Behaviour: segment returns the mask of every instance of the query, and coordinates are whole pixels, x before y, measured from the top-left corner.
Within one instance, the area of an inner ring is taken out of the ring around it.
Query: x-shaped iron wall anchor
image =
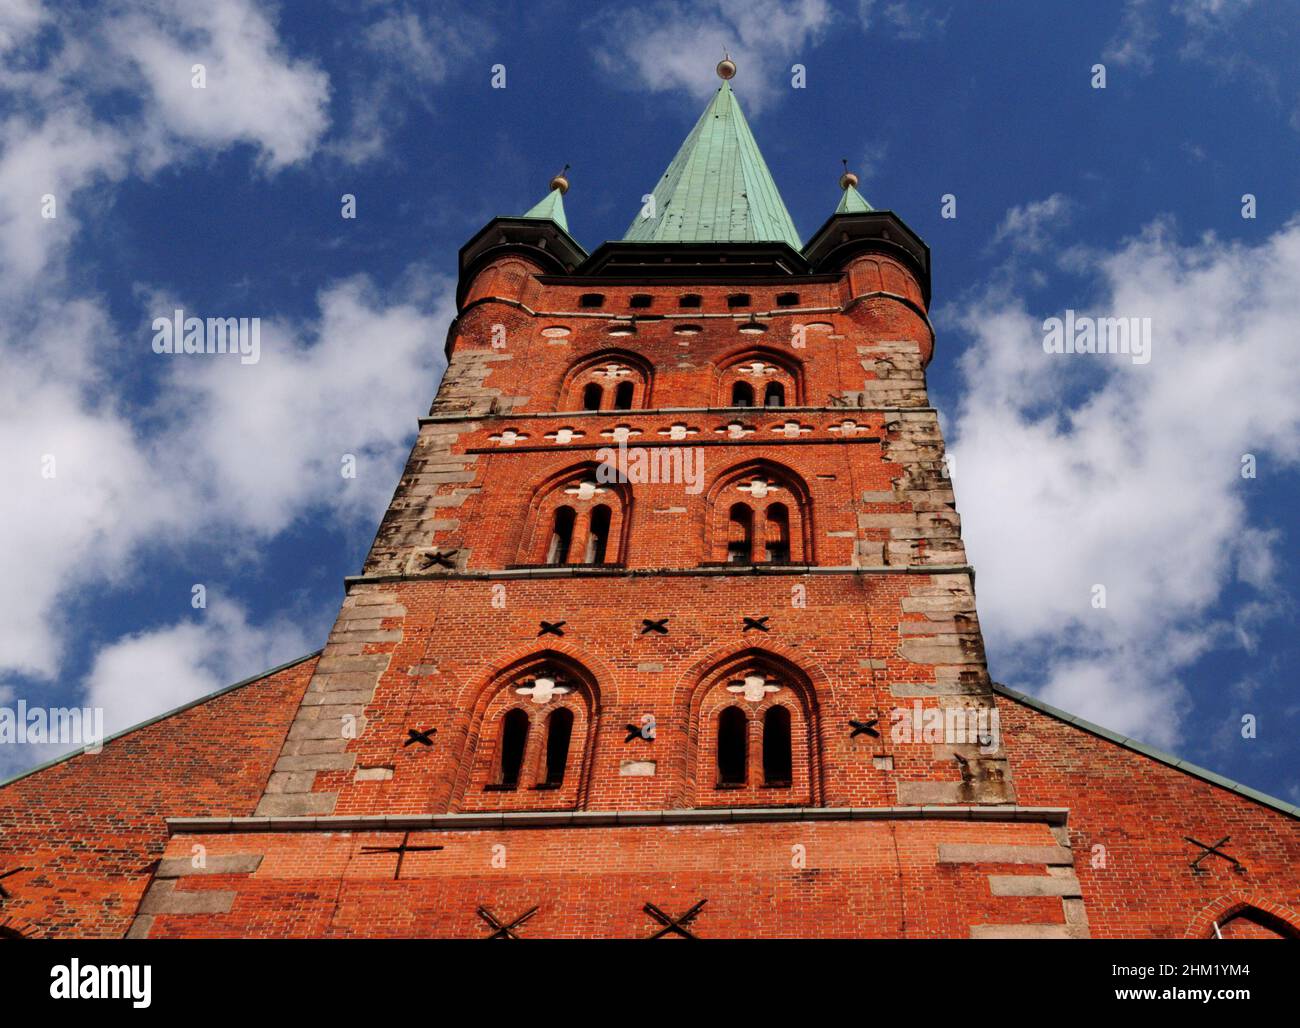
[[[4,872],[0,874],[0,880],[7,878],[26,870],[28,868],[21,867],[17,867]],[[11,894],[5,889],[3,885],[0,885],[0,900],[11,898]]]
[[[433,746],[432,736],[437,733],[437,727],[432,727],[422,731],[412,728],[407,730],[408,737],[403,744],[403,748],[416,743],[426,746]]]
[[[1223,852],[1218,848],[1230,841],[1230,836],[1226,836],[1212,845],[1207,845],[1191,837],[1184,837],[1186,841],[1190,842],[1197,846],[1202,848],[1203,852],[1189,864],[1195,873],[1200,874],[1206,873],[1200,866],[1201,861],[1211,855],[1219,856],[1232,864],[1235,872],[1244,873],[1246,869],[1237,859]]]
[[[476,909],[478,914],[493,930],[487,939],[517,939],[521,938],[514,930],[529,919],[538,911],[539,907],[535,906],[524,913],[508,924],[504,924],[489,910],[485,906],[481,906]]]
[[[538,636],[549,635],[564,636],[563,626],[568,622],[564,621],[560,621],[553,623],[545,621],[541,621]]]
[[[767,623],[771,616],[765,616],[758,618],[753,618],[746,616],[743,620],[743,627],[742,632],[746,632],[753,629],[765,632],[771,631]]]
[[[647,634],[653,632],[664,635],[668,635],[668,630],[667,626],[668,618],[666,617],[657,620],[643,619],[643,626],[641,634]]]
[[[394,873],[394,880],[399,880],[405,854],[409,852],[428,851],[438,851],[445,848],[440,845],[419,845],[413,846],[409,844],[410,833],[406,832],[402,841],[398,846],[362,846],[361,853],[396,853],[398,857]]]
[[[443,568],[454,569],[455,565],[455,558],[459,551],[458,549],[453,549],[448,551],[438,550],[432,551],[424,556],[424,568],[428,568],[435,565]]]
[[[653,741],[653,735],[649,736],[644,735],[641,727],[633,724],[626,724],[625,729],[627,733],[625,740],[625,744],[633,741],[638,738],[643,738],[647,741]]]
[[[848,722],[853,730],[849,738],[854,738],[862,734],[866,734],[879,739],[879,733],[875,727],[878,723],[878,719],[872,719],[868,721],[862,721],[849,718]]]
[[[664,927],[648,938],[653,939],[662,938],[670,933],[674,933],[688,939],[694,939],[698,938],[687,928],[706,903],[707,899],[699,901],[684,914],[677,918],[673,918],[655,905],[647,902],[643,909]]]

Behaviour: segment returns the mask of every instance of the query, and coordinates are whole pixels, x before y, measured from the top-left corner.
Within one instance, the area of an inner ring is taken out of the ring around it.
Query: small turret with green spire
[[[550,190],[546,196],[521,216],[525,218],[551,220],[567,233],[568,227],[562,196],[568,191],[569,183],[565,175],[570,166],[566,164],[563,170],[550,181]]]
[[[835,214],[869,213],[874,210],[857,189],[859,180],[857,175],[847,169],[847,160],[843,160],[844,172],[840,179],[840,187],[843,192],[840,202],[836,209]]]

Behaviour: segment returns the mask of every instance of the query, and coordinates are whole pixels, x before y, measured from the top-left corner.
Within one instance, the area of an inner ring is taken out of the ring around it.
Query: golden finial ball
[[[562,174],[557,174],[550,182],[549,188],[552,190],[558,189],[562,195],[566,194],[570,185],[569,180]]]
[[[724,80],[729,80],[735,76],[737,68],[735,63],[728,57],[722,60],[716,67],[717,75]]]
[[[851,172],[846,170],[840,178],[839,182],[841,190],[847,190],[850,188],[854,188],[859,184],[859,179],[857,175]]]

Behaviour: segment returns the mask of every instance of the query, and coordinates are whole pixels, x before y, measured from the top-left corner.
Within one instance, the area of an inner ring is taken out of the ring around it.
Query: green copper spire
[[[549,194],[522,215],[523,218],[551,220],[567,233],[568,227],[563,201],[563,196],[570,186],[565,174],[569,168],[567,164],[563,171],[551,180]]]
[[[844,191],[840,202],[836,209],[835,214],[867,213],[874,210],[871,206],[853,185],[849,185]]]
[[[724,81],[653,191],[653,218],[640,212],[623,237],[629,241],[782,241],[799,250],[801,241],[732,91],[720,66]]]
[[[872,207],[862,196],[856,188],[859,181],[858,176],[849,170],[845,159],[844,164],[845,169],[840,179],[840,186],[843,192],[842,198],[835,212],[836,215],[845,214],[868,213],[873,211]]]

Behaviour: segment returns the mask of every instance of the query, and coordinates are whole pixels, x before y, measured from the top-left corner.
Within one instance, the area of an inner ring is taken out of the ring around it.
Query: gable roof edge
[[[324,652],[322,648],[202,696],[105,737],[100,743],[101,747],[116,740],[209,701],[318,657]],[[87,753],[87,747],[83,746],[24,771],[0,782],[1,789],[32,775]]]
[[[1027,694],[1012,689],[1000,683],[992,682],[994,692],[1082,730],[1178,770],[1300,820],[1300,805],[1292,804],[1224,777],[1192,763],[1173,756],[1139,741],[1119,734],[1055,707]]]

